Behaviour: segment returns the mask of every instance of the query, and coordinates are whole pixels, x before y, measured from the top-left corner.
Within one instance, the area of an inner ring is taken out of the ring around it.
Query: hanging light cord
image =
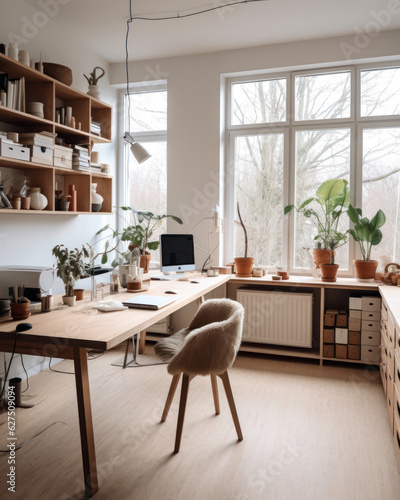
[[[220,9],[238,5],[243,4],[269,1],[271,0],[240,0],[235,2],[222,3],[219,5],[202,9],[197,11],[185,14],[165,15],[167,16],[158,17],[136,16],[132,19],[132,14],[130,11],[130,21],[135,20],[155,21],[159,21],[177,19],[182,19],[199,15]]]

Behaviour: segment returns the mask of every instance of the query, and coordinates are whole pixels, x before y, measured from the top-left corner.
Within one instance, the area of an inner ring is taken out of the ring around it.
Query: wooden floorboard
[[[191,381],[180,453],[173,455],[180,388],[176,394],[167,421],[161,425],[160,420],[171,380],[164,365],[123,369],[111,366],[112,362],[122,359],[124,350],[120,348],[88,362],[96,449],[99,475],[99,490],[94,499],[175,500],[303,500],[400,500],[400,477],[386,411],[386,404],[378,374],[371,368],[323,366],[292,360],[239,356],[229,375],[244,438],[239,444],[222,385],[219,379],[221,414],[216,417],[209,378],[197,377]],[[31,500],[81,499],[83,484],[74,376],[47,371],[30,378],[29,400],[38,404],[32,409],[18,409],[17,436],[20,443],[57,420],[66,424],[56,424],[17,452],[17,493],[7,494],[6,476],[8,468],[6,455],[0,456],[0,498]],[[6,414],[0,416],[1,449],[6,446]],[[55,366],[60,370],[73,371],[73,361],[65,361]]]

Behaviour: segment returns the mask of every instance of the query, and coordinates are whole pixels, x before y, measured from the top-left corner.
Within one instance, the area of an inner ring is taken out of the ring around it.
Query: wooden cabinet
[[[51,132],[62,138],[70,145],[93,142],[98,144],[111,143],[112,107],[84,93],[74,89],[0,53],[0,73],[7,73],[10,79],[24,79],[24,97],[21,109],[29,110],[30,102],[43,102],[44,118],[40,118],[27,112],[19,111],[0,105],[0,131],[26,133],[39,132]],[[29,210],[0,209],[0,215],[31,214],[47,214],[68,215],[91,214],[91,183],[97,183],[97,193],[103,196],[104,201],[100,213],[112,213],[112,176],[100,172],[76,171],[70,168],[65,168],[0,156],[0,171],[2,175],[16,176],[29,178],[29,187],[39,187],[48,200],[48,205],[43,211]],[[55,211],[55,194],[56,186],[67,194],[70,184],[75,185],[78,195],[78,212]],[[70,106],[75,120],[75,127],[64,125],[57,122],[56,108],[61,104],[65,106]],[[100,124],[100,136],[90,133],[92,120]]]

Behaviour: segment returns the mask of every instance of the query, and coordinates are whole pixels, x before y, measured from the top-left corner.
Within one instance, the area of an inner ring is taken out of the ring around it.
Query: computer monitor
[[[163,273],[192,271],[195,270],[194,248],[193,235],[189,234],[163,234],[160,236],[161,260],[161,269]]]

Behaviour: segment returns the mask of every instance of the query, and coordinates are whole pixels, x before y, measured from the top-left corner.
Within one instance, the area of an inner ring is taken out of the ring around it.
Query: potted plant
[[[356,278],[360,281],[373,281],[378,264],[378,260],[370,260],[372,247],[378,245],[382,239],[382,233],[380,229],[386,222],[386,217],[382,210],[378,210],[374,217],[370,221],[367,217],[362,217],[362,210],[349,205],[348,212],[348,216],[354,225],[354,229],[350,229],[349,232],[355,241],[359,242],[362,259],[357,259],[353,260],[356,274]]]
[[[285,207],[284,212],[286,216],[294,207],[298,213],[302,213],[304,216],[312,221],[317,231],[317,235],[314,237],[317,247],[313,252],[316,258],[316,266],[321,268],[323,281],[336,281],[336,276],[339,265],[335,264],[335,249],[347,242],[347,234],[339,232],[338,227],[340,218],[349,205],[350,199],[350,193],[347,180],[341,179],[332,179],[321,184],[316,191],[315,197],[310,198],[305,201],[297,208],[293,204]],[[319,204],[319,210],[317,211],[308,206],[313,202]],[[324,252],[324,255],[318,255],[317,251]]]
[[[239,206],[239,201],[237,204],[237,209],[240,225],[244,231],[245,245],[244,257],[236,257],[234,258],[236,269],[236,277],[251,277],[254,265],[254,257],[248,257],[248,238],[247,231],[242,219]]]
[[[140,267],[144,269],[144,273],[148,273],[151,256],[149,250],[157,250],[160,244],[159,240],[151,240],[154,232],[164,218],[170,218],[179,224],[183,224],[182,220],[178,217],[171,215],[155,215],[150,212],[137,210],[130,207],[122,206],[120,210],[131,213],[133,222],[129,224],[120,232],[113,230],[108,224],[96,233],[98,235],[107,230],[112,231],[112,236],[128,243],[128,249],[122,252],[116,249],[118,255],[111,264],[113,267],[125,265],[130,265],[132,261],[140,259]],[[104,265],[107,261],[107,255],[104,253],[102,261]]]
[[[102,68],[98,66],[97,65],[89,75],[89,77],[85,74],[83,75],[86,79],[88,83],[89,90],[88,90],[87,94],[93,97],[98,98],[100,97],[100,92],[98,89],[98,80],[104,76],[106,71]],[[97,70],[100,70],[101,72],[99,76],[95,75]]]
[[[89,276],[87,270],[88,264],[85,263],[85,259],[89,257],[89,247],[85,243],[79,251],[77,248],[70,250],[63,245],[58,245],[53,248],[52,253],[56,258],[56,266],[57,276],[61,278],[65,286],[65,294],[63,297],[64,304],[71,306],[75,305],[76,298],[74,295],[74,285],[78,280]]]

